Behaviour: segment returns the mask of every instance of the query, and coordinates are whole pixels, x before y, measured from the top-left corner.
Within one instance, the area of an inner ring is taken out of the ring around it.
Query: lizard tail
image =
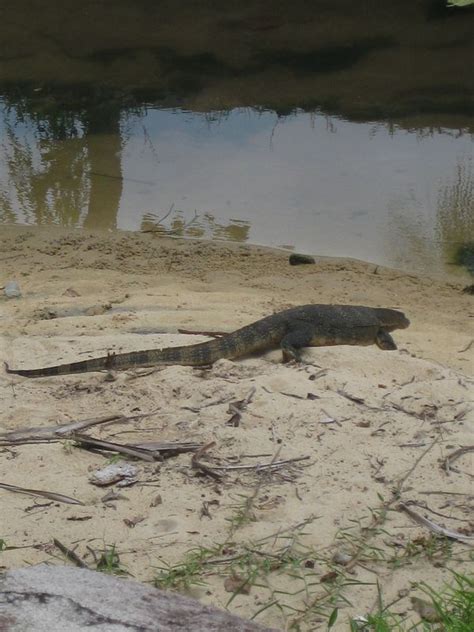
[[[267,322],[271,319],[267,318],[215,339],[193,345],[138,351],[116,354],[112,353],[101,357],[70,363],[35,369],[11,369],[5,364],[7,373],[14,374],[30,378],[65,375],[104,370],[122,370],[137,367],[168,365],[201,366],[212,365],[218,358],[235,359],[252,353],[270,348],[279,342],[285,325],[278,323],[269,328]]]

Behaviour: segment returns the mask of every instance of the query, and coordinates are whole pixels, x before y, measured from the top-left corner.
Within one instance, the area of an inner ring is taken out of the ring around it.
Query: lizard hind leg
[[[383,350],[396,350],[397,346],[391,335],[381,328],[377,333],[375,340],[376,345]]]
[[[284,336],[281,341],[280,344],[283,356],[283,362],[288,362],[295,359],[298,363],[302,361],[301,352],[300,350],[305,347],[311,346],[311,343],[314,336],[313,328],[309,326],[301,326],[291,331]]]

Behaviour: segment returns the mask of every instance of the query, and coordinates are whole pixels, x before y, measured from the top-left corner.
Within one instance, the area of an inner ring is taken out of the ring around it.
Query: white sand
[[[473,535],[473,452],[465,454],[448,476],[439,462],[458,447],[474,445],[474,300],[456,285],[350,260],[321,259],[313,266],[289,267],[285,253],[261,248],[165,239],[150,235],[118,233],[102,234],[6,227],[0,239],[1,284],[16,278],[24,296],[15,300],[0,299],[1,359],[16,368],[31,368],[120,351],[198,342],[206,338],[175,333],[178,328],[201,331],[229,331],[280,309],[299,304],[339,302],[399,308],[411,319],[410,329],[393,332],[400,349],[385,353],[376,348],[344,347],[312,349],[305,352],[306,365],[281,365],[279,352],[235,362],[221,360],[208,370],[173,366],[138,377],[133,372],[117,373],[111,382],[102,372],[33,380],[0,374],[1,431],[27,426],[43,426],[118,413],[128,415],[153,412],[152,416],[130,423],[96,427],[89,432],[99,438],[120,441],[178,441],[216,442],[202,460],[209,465],[249,464],[306,456],[310,458],[264,477],[253,472],[229,471],[221,482],[192,471],[190,454],[181,454],[162,463],[137,462],[139,484],[119,490],[121,498],[107,504],[101,500],[108,490],[89,483],[91,472],[107,464],[108,457],[58,443],[0,448],[0,482],[61,493],[81,500],[85,506],[74,506],[1,490],[0,536],[12,549],[0,553],[0,564],[7,568],[46,561],[65,562],[51,541],[55,537],[95,567],[91,551],[115,544],[122,563],[135,579],[152,581],[160,565],[178,563],[191,548],[229,542],[216,557],[234,556],[244,543],[256,549],[258,539],[289,529],[313,517],[298,538],[311,584],[305,596],[302,580],[290,579],[290,570],[279,567],[251,588],[250,594],[233,598],[229,610],[248,618],[273,599],[290,606],[284,613],[274,606],[263,610],[256,621],[283,629],[291,622],[312,598],[321,594],[320,578],[326,573],[339,530],[351,527],[360,543],[362,535],[354,521],[370,524],[370,509],[377,509],[427,448],[432,446],[407,480],[401,499],[425,502],[442,516],[414,508],[440,524]],[[376,579],[381,583],[386,604],[408,591],[393,610],[409,613],[413,582],[425,580],[437,587],[450,577],[446,567],[463,569],[467,546],[455,542],[451,559],[430,559],[426,551],[431,534],[393,504],[381,532],[369,541],[391,559],[409,543],[420,553],[394,570],[392,563],[365,561],[353,569],[353,580],[370,583],[345,587],[344,595],[353,605],[343,604],[335,629],[346,630],[348,616],[366,614],[376,604]],[[190,594],[223,608],[231,596],[224,588],[227,565],[207,565],[206,585],[191,589]],[[244,399],[254,388],[255,392],[238,427],[227,426],[229,402]],[[254,519],[229,532],[247,497],[254,497],[249,515]],[[272,537],[264,548],[273,554],[289,540]],[[317,614],[302,620],[301,630],[317,630]],[[44,319],[46,310],[55,311],[58,318]],[[131,528],[123,521],[144,518]],[[270,592],[277,587],[294,595]]]

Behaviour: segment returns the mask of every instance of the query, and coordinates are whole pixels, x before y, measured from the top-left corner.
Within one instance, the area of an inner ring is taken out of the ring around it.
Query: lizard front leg
[[[391,335],[387,331],[380,329],[376,335],[375,342],[378,347],[383,350],[396,350],[397,346]]]

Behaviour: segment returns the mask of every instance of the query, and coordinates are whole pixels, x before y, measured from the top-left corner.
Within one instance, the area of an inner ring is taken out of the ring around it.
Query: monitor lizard
[[[397,348],[389,332],[408,327],[410,323],[402,312],[391,309],[349,305],[312,304],[290,308],[268,316],[221,337],[201,343],[183,346],[119,353],[81,361],[34,369],[11,369],[6,365],[7,372],[29,377],[54,376],[104,370],[111,370],[160,365],[177,365],[200,366],[211,365],[220,358],[233,359],[268,350],[281,346],[284,361],[301,359],[300,351],[303,347],[334,345],[375,345],[384,350],[393,350]]]

